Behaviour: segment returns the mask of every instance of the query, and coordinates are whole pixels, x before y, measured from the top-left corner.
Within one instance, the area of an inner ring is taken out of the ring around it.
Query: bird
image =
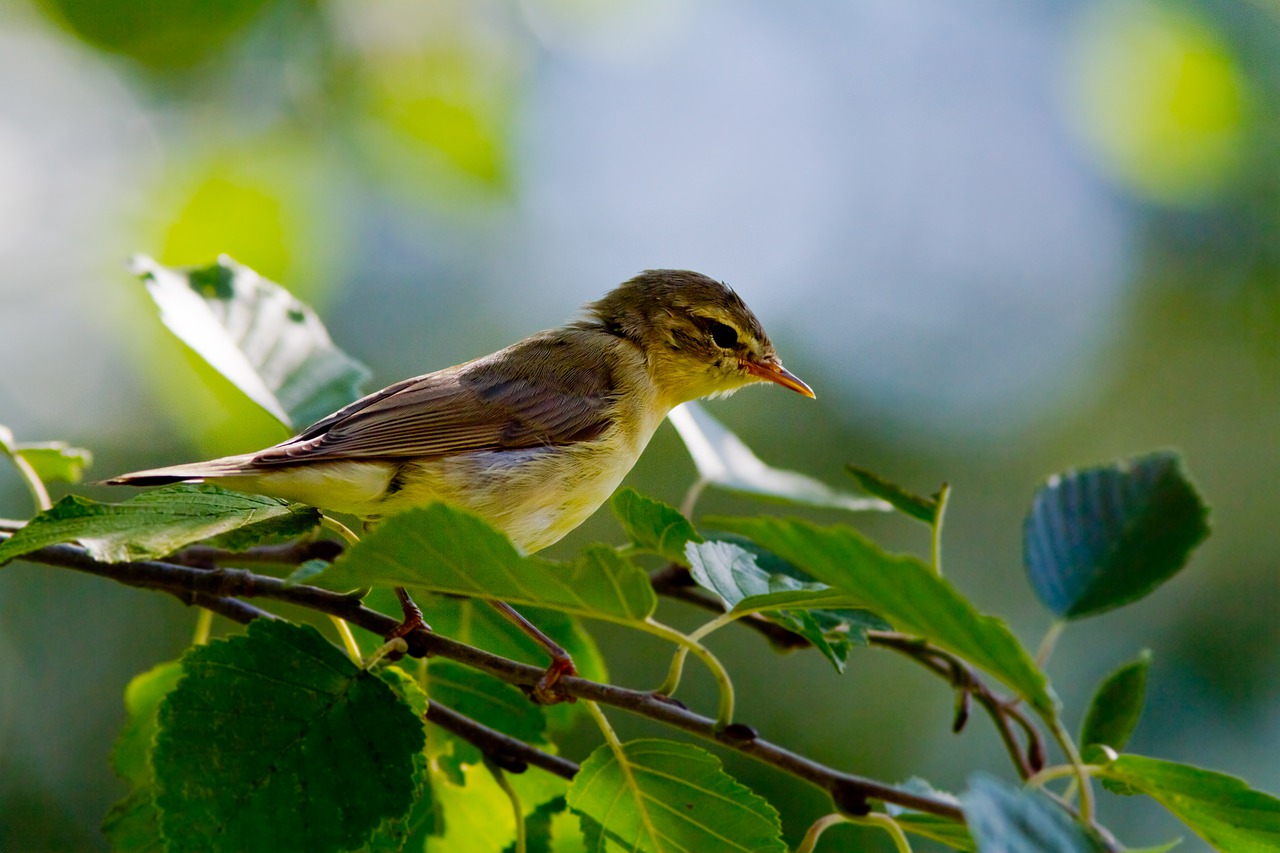
[[[256,452],[124,474],[105,481],[109,485],[151,486],[203,481],[239,491],[271,496],[357,517],[369,525],[402,510],[439,501],[473,513],[506,535],[526,555],[553,544],[590,517],[620,485],[667,414],[677,405],[700,398],[726,396],[754,383],[773,383],[813,399],[813,389],[784,367],[760,321],[731,286],[690,270],[656,269],[640,273],[584,307],[580,320],[537,333],[489,355],[392,384],[328,415],[286,441]]]

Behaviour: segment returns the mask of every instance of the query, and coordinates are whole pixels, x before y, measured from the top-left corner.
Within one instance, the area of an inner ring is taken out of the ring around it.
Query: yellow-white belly
[[[248,477],[220,478],[216,481],[231,488],[271,495],[373,520],[413,507],[440,501],[471,511],[508,535],[519,550],[529,554],[553,544],[584,521],[608,499],[637,460],[665,413],[643,418],[621,418],[595,440],[564,446],[476,452],[418,462],[334,461],[284,468]],[[618,422],[631,423],[631,430],[617,426]]]

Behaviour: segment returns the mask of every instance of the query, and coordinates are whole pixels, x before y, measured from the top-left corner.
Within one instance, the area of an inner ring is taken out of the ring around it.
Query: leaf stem
[[[853,823],[877,827],[888,833],[894,842],[897,853],[912,853],[912,849],[908,839],[899,824],[890,815],[879,813],[873,813],[862,817],[849,819]]]
[[[936,498],[937,503],[934,518],[931,527],[931,546],[932,564],[935,572],[939,577],[943,577],[941,543],[942,529],[951,489],[949,484],[943,483]]]
[[[365,666],[359,646],[347,622],[338,616],[330,615],[330,619],[334,625],[348,655],[355,665],[359,667]],[[380,654],[386,654],[380,649]]]
[[[527,853],[527,831],[520,797],[511,784],[505,772],[491,761],[485,761],[485,765],[499,787],[509,799],[512,809],[515,825],[515,853]]]
[[[1093,826],[1094,799],[1090,775],[1073,740],[1060,721],[1055,717],[1051,720],[1045,720],[1049,723],[1051,733],[1071,765],[1079,787],[1080,799],[1080,818],[1086,825]]]
[[[823,815],[811,824],[800,844],[795,849],[794,853],[813,853],[820,837],[830,827],[840,823],[848,822],[848,818],[844,815],[837,813]]]
[[[48,492],[43,482],[30,463],[15,450],[11,450],[5,442],[0,441],[0,449],[11,461],[20,475],[31,495],[38,512],[42,512],[51,509],[52,503]]]
[[[1055,619],[1048,628],[1040,644],[1036,657],[1037,666],[1043,669],[1054,651],[1056,644],[1067,624],[1065,619]]]
[[[722,663],[705,647],[690,637],[651,618],[647,618],[641,623],[629,623],[640,629],[678,644],[682,649],[694,654],[707,666],[717,683],[719,691],[719,709],[716,722],[716,730],[722,730],[732,723],[735,707],[735,693],[731,678]],[[679,672],[674,665],[668,676],[668,682],[674,673],[678,684]],[[664,695],[670,695],[662,690],[668,686],[665,682],[659,690]]]
[[[687,519],[692,519],[694,507],[703,492],[710,483],[705,478],[699,477],[691,486],[687,492],[680,506],[680,513]]]
[[[209,640],[213,615],[213,611],[200,607],[197,611],[197,621],[192,644],[198,646],[206,645]]]
[[[349,657],[359,667],[363,667],[364,663],[359,646],[352,633],[348,624],[340,617],[330,614],[330,618],[334,625]],[[327,514],[322,513],[321,517],[323,526],[338,534],[350,547],[359,543],[359,537],[341,522]]]
[[[326,514],[322,514],[322,525],[335,533],[345,541],[350,547],[359,543],[359,536],[352,531],[338,520]]]
[[[668,696],[673,695],[678,687],[682,676],[684,664],[689,651],[687,646],[681,645],[676,651],[673,657],[666,680],[655,692]],[[706,623],[687,636],[689,641],[697,642],[710,633],[736,620],[741,614],[724,613],[720,616]]]

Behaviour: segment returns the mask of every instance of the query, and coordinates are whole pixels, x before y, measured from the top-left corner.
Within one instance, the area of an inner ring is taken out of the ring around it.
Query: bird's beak
[[[816,398],[815,394],[807,384],[782,366],[776,358],[768,357],[759,361],[742,360],[742,366],[749,373],[761,379],[773,382],[810,398]]]

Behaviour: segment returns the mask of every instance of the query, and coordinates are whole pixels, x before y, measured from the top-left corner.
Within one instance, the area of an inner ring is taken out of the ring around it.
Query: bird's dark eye
[[[731,349],[736,346],[738,339],[738,335],[735,329],[726,324],[718,322],[713,322],[709,328],[710,334],[714,343],[719,347],[726,349]]]

